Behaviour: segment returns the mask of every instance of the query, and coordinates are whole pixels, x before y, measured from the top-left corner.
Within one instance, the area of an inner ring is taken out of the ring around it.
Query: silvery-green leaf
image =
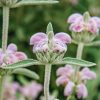
[[[95,66],[96,64],[92,62],[87,61],[78,59],[76,58],[67,57],[65,58],[60,62],[56,62],[53,64],[69,64],[78,66],[87,67]]]
[[[11,72],[14,74],[18,74],[22,75],[35,79],[39,79],[39,77],[36,73],[25,68],[18,68],[16,69],[15,69]]]
[[[53,28],[51,23],[50,22],[47,26],[47,33],[49,40],[52,40],[54,36]]]
[[[3,66],[2,69],[14,69],[19,68],[26,67],[34,65],[43,65],[36,60],[31,59],[27,59],[27,60],[20,61],[16,63],[9,65]]]
[[[87,46],[100,46],[100,41],[96,41],[92,42],[84,45]]]
[[[49,1],[39,0],[41,1],[33,0],[22,0],[20,1],[13,6],[11,7],[13,8],[20,7],[20,6],[33,5],[37,5],[50,4],[54,4],[59,2],[55,0],[56,1],[53,1],[49,0],[51,1],[47,0]]]

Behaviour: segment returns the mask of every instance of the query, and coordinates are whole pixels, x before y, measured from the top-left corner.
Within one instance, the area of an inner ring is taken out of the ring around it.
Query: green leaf
[[[48,1],[46,1],[42,0],[44,1],[40,0],[42,1],[32,0],[22,0],[20,1],[13,6],[11,7],[13,8],[20,7],[20,6],[33,5],[37,5],[50,4],[54,4],[59,2],[55,0],[56,1],[50,1],[52,0]]]
[[[39,77],[36,73],[25,68],[19,68],[15,69],[11,72],[14,74],[20,74],[34,79],[39,79]]]
[[[96,41],[92,42],[84,45],[87,46],[100,46],[100,41]]]
[[[26,67],[34,65],[43,65],[36,60],[31,59],[27,59],[27,60],[20,61],[16,63],[9,65],[5,65],[7,66],[2,67],[2,69],[14,69],[19,68]]]
[[[53,28],[51,23],[50,22],[47,26],[47,33],[49,40],[52,40],[54,36]]]
[[[97,64],[94,63],[83,60],[82,60],[75,58],[65,57],[67,58],[65,58],[60,62],[54,63],[57,64],[69,64],[78,66],[87,67],[95,66]]]

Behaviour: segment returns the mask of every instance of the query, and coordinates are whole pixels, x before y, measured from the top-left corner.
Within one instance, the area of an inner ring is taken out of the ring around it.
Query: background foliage
[[[9,37],[9,41],[7,42],[12,43],[10,42],[16,43],[19,49],[20,50],[24,51],[30,58],[35,58],[35,56],[32,52],[32,49],[30,45],[29,47],[29,40],[31,36],[37,32],[41,32],[39,31],[45,32],[47,24],[51,21],[53,25],[55,33],[62,31],[71,34],[69,30],[68,29],[67,18],[73,13],[79,12],[80,13],[84,13],[85,11],[89,11],[92,17],[93,16],[100,16],[100,0],[59,0],[60,2],[59,4],[51,5],[45,5],[39,6],[41,5],[35,6],[22,7],[15,9],[11,9],[10,18]],[[88,96],[87,100],[100,100],[100,60],[100,46],[98,47],[85,47],[83,57],[83,59],[85,59],[89,61],[92,61],[97,63],[97,66],[91,68],[97,73],[97,79],[94,81],[92,81],[88,82],[89,98]],[[55,83],[56,77],[56,69],[61,66],[53,66],[52,70],[51,85],[51,92],[54,90],[59,90],[58,97],[61,100],[65,100],[65,98],[63,95],[63,88],[61,87],[58,88]],[[32,65],[31,70],[35,70],[40,76],[40,78],[39,82],[43,84],[44,68],[43,66],[33,66]],[[77,46],[73,44],[72,44],[68,46],[68,52],[66,53],[66,57],[67,56],[75,57]],[[1,44],[1,40],[2,18],[2,9],[0,9],[0,46]],[[95,39],[100,40],[100,35]],[[15,79],[18,80],[18,76],[15,76]],[[29,81],[31,80],[29,79],[28,79]]]

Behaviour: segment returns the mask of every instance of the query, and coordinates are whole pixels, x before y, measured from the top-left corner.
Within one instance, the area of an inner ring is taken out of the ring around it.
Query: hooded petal
[[[96,73],[92,71],[88,68],[84,68],[83,70],[82,68],[81,75],[81,79],[84,80],[89,80],[97,78],[96,77]]]
[[[83,19],[83,16],[81,14],[77,13],[74,14],[73,13],[70,17],[69,15],[68,22],[69,23],[73,23],[78,19]]]
[[[73,89],[75,85],[73,82],[69,81],[65,88],[64,93],[65,96],[68,96],[72,94],[73,93]]]
[[[17,46],[14,44],[12,43],[8,45],[7,50],[8,53],[12,53],[17,51]]]
[[[99,29],[100,27],[100,18],[95,16],[91,18],[94,20],[95,20],[95,21],[97,25]]]
[[[14,54],[19,61],[27,59],[27,55],[25,53],[21,52],[17,52]]]
[[[41,41],[47,39],[47,35],[45,33],[39,32],[34,35],[33,34],[31,38],[30,39],[30,45],[36,45],[37,44]]]
[[[74,32],[82,32],[84,29],[84,23],[79,21],[76,22],[71,24],[70,26],[70,30]]]
[[[74,70],[71,65],[66,65],[65,67],[61,67],[57,70],[57,74],[58,76],[62,75],[71,76],[73,74]]]
[[[62,32],[60,32],[56,34],[55,37],[57,39],[58,39],[64,43],[68,43],[66,44],[71,43],[71,38],[69,34]]]
[[[77,88],[77,96],[79,99],[82,98],[86,98],[88,96],[88,92],[86,86],[82,83],[78,85]]]
[[[67,84],[69,80],[67,76],[63,75],[63,76],[58,77],[56,81],[57,86],[62,85],[63,85]]]

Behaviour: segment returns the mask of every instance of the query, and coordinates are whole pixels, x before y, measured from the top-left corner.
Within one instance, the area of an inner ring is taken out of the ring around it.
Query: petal
[[[97,25],[97,24],[94,19],[91,18],[89,22],[89,30],[91,33],[96,34],[98,35],[99,33],[99,29]]]
[[[72,24],[71,23],[70,29],[71,31],[76,32],[82,32],[84,28],[84,26],[83,22],[76,22]]]
[[[27,55],[25,53],[21,52],[16,52],[15,55],[19,61],[27,59]]]
[[[17,62],[18,61],[17,57],[13,54],[9,54],[6,58],[6,63],[8,64],[12,64]]]
[[[57,52],[55,53],[61,52],[59,53],[63,52],[66,52],[67,50],[67,45],[58,39],[54,39],[53,44],[54,48],[53,46],[53,52]]]
[[[88,96],[88,92],[86,86],[82,83],[78,85],[77,88],[77,96],[79,99],[82,98],[86,98]]]
[[[57,86],[62,85],[63,85],[67,84],[69,80],[67,76],[63,75],[63,76],[58,77],[56,81]]]
[[[71,14],[73,15],[69,16],[68,20],[68,23],[74,23],[77,19],[81,18],[82,20],[83,16],[81,14],[77,13],[74,13],[76,14]]]
[[[63,75],[65,75],[69,77],[70,76],[74,73],[74,70],[71,65],[67,65],[64,67],[62,67],[57,70],[57,74],[58,76]]]
[[[96,73],[92,71],[88,68],[84,68],[83,70],[82,68],[81,74],[82,74],[81,78],[83,79],[81,80],[87,80],[96,79]]]
[[[97,24],[98,28],[100,28],[100,18],[95,16],[91,18],[94,20],[95,20],[95,21]]]
[[[45,39],[47,39],[47,35],[45,33],[40,32],[38,33],[34,34],[36,35],[32,35],[31,39],[30,37],[30,45],[34,45],[39,43],[41,41]]]
[[[56,34],[55,37],[57,39],[58,39],[64,43],[71,43],[71,38],[69,34],[62,32],[60,32]]]
[[[65,96],[68,96],[72,94],[73,93],[73,89],[75,85],[73,82],[69,81],[65,88],[64,93]]]
[[[12,52],[16,52],[17,50],[17,46],[15,44],[11,43],[12,44],[9,44],[7,48],[7,52],[12,53]]]

